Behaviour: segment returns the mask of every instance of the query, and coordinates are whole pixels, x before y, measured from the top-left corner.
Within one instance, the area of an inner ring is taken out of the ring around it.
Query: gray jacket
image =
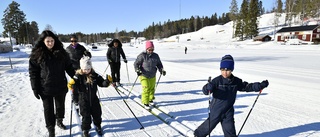
[[[163,66],[159,56],[157,53],[148,54],[145,52],[141,52],[143,53],[140,53],[134,63],[134,67],[136,72],[139,70],[143,71],[142,72],[142,75],[148,78],[152,78],[156,76],[157,68],[160,72],[163,68]]]

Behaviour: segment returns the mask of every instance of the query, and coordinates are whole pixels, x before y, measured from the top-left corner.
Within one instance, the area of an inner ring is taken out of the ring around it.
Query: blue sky
[[[14,0],[21,5],[19,7],[26,15],[27,22],[36,21],[38,24],[39,30],[41,33],[47,24],[51,25],[54,31],[61,34],[67,34],[77,32],[81,32],[86,34],[104,32],[115,32],[117,28],[118,31],[125,30],[128,32],[132,30],[137,31],[142,31],[154,22],[157,23],[167,21],[170,19],[171,21],[178,20],[181,18],[189,18],[192,16],[210,16],[216,12],[220,17],[222,13],[228,13],[231,0],[89,0],[50,0],[52,1],[44,0]],[[3,13],[4,11],[12,1],[10,0],[1,0],[0,10],[3,19]],[[262,0],[265,9],[270,9],[275,2],[275,0]],[[4,29],[0,22],[0,32],[2,33]],[[243,0],[237,0],[239,8]]]

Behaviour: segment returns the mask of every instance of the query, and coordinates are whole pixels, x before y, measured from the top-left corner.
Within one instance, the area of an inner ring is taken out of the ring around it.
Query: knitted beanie
[[[222,57],[222,59],[220,63],[220,69],[225,69],[233,71],[234,69],[234,61],[232,56],[230,55],[226,55]]]
[[[146,41],[146,49],[150,48],[154,48],[154,45],[152,41]]]
[[[83,69],[91,69],[92,68],[92,64],[90,58],[91,57],[85,56],[81,58],[80,61],[80,68]]]

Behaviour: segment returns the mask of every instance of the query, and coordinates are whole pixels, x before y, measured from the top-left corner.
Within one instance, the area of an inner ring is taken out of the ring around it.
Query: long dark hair
[[[60,59],[64,59],[67,54],[63,47],[63,44],[53,32],[49,30],[44,30],[40,35],[40,36],[37,41],[30,55],[31,60],[32,59],[36,59],[38,63],[39,63],[45,59],[47,58],[50,53],[50,52],[55,56]],[[51,51],[47,48],[44,42],[44,39],[47,37],[51,37],[55,40],[53,48],[52,47]]]

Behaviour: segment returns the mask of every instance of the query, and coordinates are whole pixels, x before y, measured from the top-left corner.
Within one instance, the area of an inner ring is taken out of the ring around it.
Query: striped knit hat
[[[225,69],[233,71],[234,69],[234,61],[232,56],[230,55],[226,55],[222,57],[222,59],[220,63],[220,69]]]

